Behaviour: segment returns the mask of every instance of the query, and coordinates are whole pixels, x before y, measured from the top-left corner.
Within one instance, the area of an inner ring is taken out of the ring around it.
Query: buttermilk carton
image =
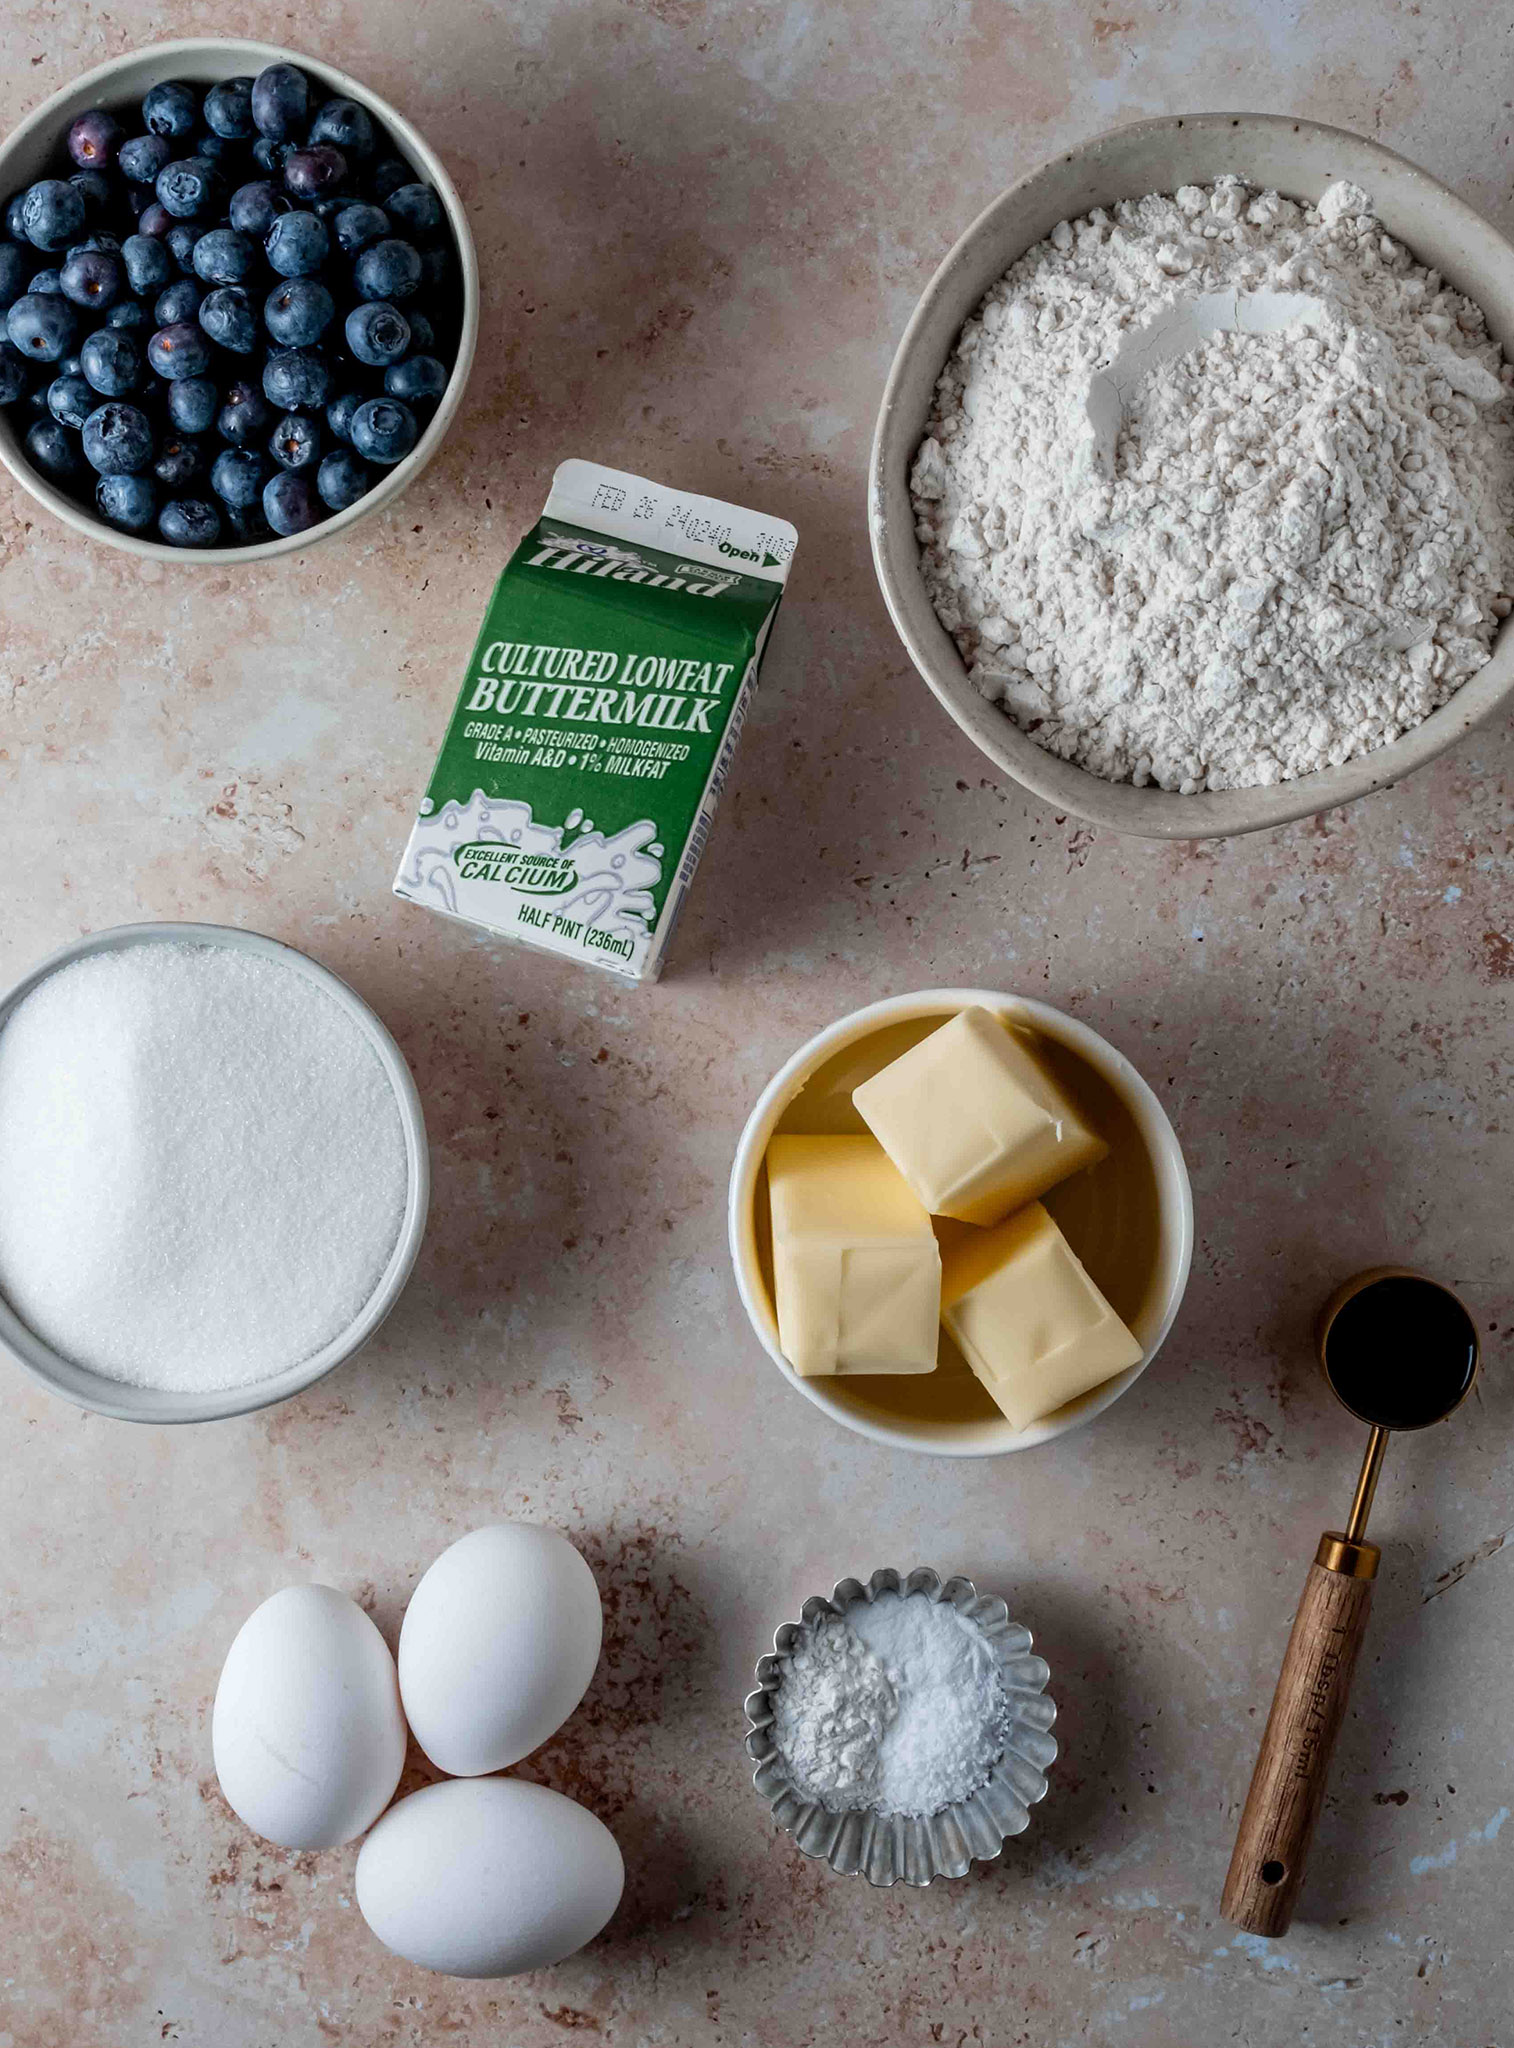
[[[521,543],[498,581],[393,888],[400,896],[504,936],[641,981],[655,978],[704,845],[740,733],[798,537],[789,523],[575,459],[558,468],[543,515]]]

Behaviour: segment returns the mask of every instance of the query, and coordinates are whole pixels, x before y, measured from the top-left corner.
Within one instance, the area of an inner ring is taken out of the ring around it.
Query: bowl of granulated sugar
[[[167,923],[117,927],[77,941],[40,965],[0,1000],[0,1351],[56,1393],[113,1418],[161,1424],[241,1415],[302,1392],[353,1354],[378,1328],[402,1292],[423,1236],[430,1188],[423,1111],[403,1055],[377,1016],[342,980],[303,954],[268,937],[228,927]]]
[[[861,1875],[877,1888],[965,1876],[974,1861],[991,1862],[1030,1824],[1030,1810],[1048,1791],[1047,1772],[1058,1753],[1047,1663],[1032,1653],[1032,1637],[997,1596],[981,1595],[971,1580],[921,1567],[905,1575],[883,1568],[864,1582],[850,1577],[805,1602],[798,1622],[784,1624],[756,1668],[757,1690],[746,1700],[747,1751],[755,1764],[754,1785],[797,1848],[843,1875]]]

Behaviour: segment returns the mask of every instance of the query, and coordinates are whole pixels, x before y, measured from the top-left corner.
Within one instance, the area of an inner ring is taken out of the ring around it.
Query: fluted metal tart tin
[[[980,1595],[972,1581],[960,1575],[945,1578],[923,1566],[904,1576],[892,1569],[877,1569],[865,1583],[851,1576],[838,1581],[829,1596],[817,1595],[804,1601],[799,1620],[777,1628],[773,1648],[756,1665],[757,1690],[746,1699],[747,1751],[756,1764],[753,1785],[770,1807],[775,1824],[807,1855],[822,1859],[839,1874],[864,1876],[872,1886],[928,1885],[938,1878],[964,1877],[974,1861],[989,1863],[1001,1854],[1006,1842],[1029,1827],[1031,1809],[1048,1791],[1047,1773],[1059,1750],[1051,1729],[1057,1710],[1047,1691],[1050,1668],[1033,1650],[1031,1631],[1011,1619],[1006,1602],[994,1595]],[[995,1652],[1012,1712],[1007,1743],[987,1782],[968,1798],[925,1818],[861,1809],[835,1813],[798,1793],[789,1780],[774,1738],[775,1698],[800,1638],[821,1616],[837,1615],[884,1592],[914,1594],[949,1603],[978,1628]]]

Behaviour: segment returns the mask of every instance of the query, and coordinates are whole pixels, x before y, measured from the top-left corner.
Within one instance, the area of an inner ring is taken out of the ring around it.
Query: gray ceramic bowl
[[[1391,784],[1438,755],[1504,706],[1514,688],[1514,632],[1504,625],[1490,661],[1443,707],[1394,743],[1343,765],[1270,787],[1189,795],[1108,782],[1045,751],[973,688],[953,640],[937,620],[923,580],[908,491],[909,470],[928,415],[936,381],[968,316],[1005,270],[1061,221],[1103,206],[1235,172],[1297,200],[1312,202],[1336,179],[1348,178],[1370,192],[1389,231],[1483,309],[1491,332],[1514,359],[1514,248],[1478,213],[1417,166],[1379,144],[1344,130],[1275,115],[1213,113],[1150,120],[1097,136],[1030,174],[993,202],[961,237],[925,290],[894,357],[875,431],[869,477],[869,519],[875,565],[891,617],[920,675],[993,766],[1059,809],[1122,831],[1170,839],[1221,836],[1265,828],[1336,806]]]
[[[0,146],[0,195],[7,195],[45,174],[61,153],[64,134],[76,115],[98,104],[116,112],[139,101],[153,84],[176,77],[204,86],[282,61],[298,65],[330,95],[350,96],[386,126],[395,149],[439,195],[458,251],[461,316],[458,349],[448,384],[415,448],[350,509],[330,516],[303,533],[245,545],[200,549],[178,548],[117,530],[48,482],[28,461],[12,420],[0,411],[0,461],[37,501],[75,530],[142,557],[191,566],[245,564],[299,551],[341,533],[390,504],[419,475],[437,451],[460,406],[476,348],[480,307],[476,252],[462,203],[442,162],[416,129],[366,86],[328,64],[284,48],[253,41],[195,38],[158,43],[109,61],[60,90],[29,114]]]
[[[0,1295],[0,1351],[40,1383],[82,1407],[121,1420],[151,1423],[197,1422],[232,1417],[270,1406],[310,1387],[356,1352],[377,1330],[402,1293],[423,1239],[429,1203],[429,1158],[421,1103],[404,1057],[378,1016],[345,982],[301,952],[267,936],[232,927],[170,922],[113,927],[75,941],[44,961],[0,997],[0,1032],[17,1004],[52,973],[86,956],[145,943],[183,943],[230,947],[263,955],[305,976],[338,1003],[366,1034],[390,1082],[404,1133],[407,1164],[406,1202],[397,1240],[376,1289],[351,1325],[321,1350],[287,1371],[245,1386],[204,1393],[156,1390],[119,1382],[73,1363],[35,1336]]]
[[[939,1877],[963,1877],[973,1861],[992,1862],[1007,1842],[1030,1826],[1030,1808],[1046,1796],[1047,1773],[1059,1750],[1051,1732],[1057,1708],[1045,1691],[1051,1674],[1044,1660],[1032,1654],[1031,1632],[1011,1620],[1004,1600],[979,1594],[972,1581],[958,1575],[944,1581],[930,1568],[918,1568],[904,1577],[891,1568],[875,1571],[866,1583],[850,1577],[837,1583],[830,1596],[813,1596],[803,1604],[800,1621],[777,1629],[774,1650],[756,1665],[757,1690],[746,1700],[747,1752],[756,1764],[754,1783],[780,1830],[790,1835],[804,1854],[823,1860],[840,1875],[861,1875],[876,1887],[928,1885]],[[773,1735],[775,1700],[795,1645],[816,1620],[873,1600],[882,1592],[917,1594],[950,1604],[980,1630],[994,1652],[1010,1707],[1010,1730],[1004,1750],[986,1783],[966,1800],[923,1819],[863,1809],[834,1813],[802,1795],[791,1785]]]

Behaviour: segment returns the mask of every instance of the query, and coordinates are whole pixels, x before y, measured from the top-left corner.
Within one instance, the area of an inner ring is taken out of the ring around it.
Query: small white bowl
[[[999,992],[969,989],[933,989],[886,999],[844,1017],[799,1048],[762,1092],[738,1143],[729,1188],[729,1242],[738,1290],[756,1337],[790,1383],[832,1418],[879,1444],[957,1457],[999,1455],[1045,1443],[1092,1420],[1119,1399],[1152,1361],[1176,1318],[1190,1269],[1193,1237],[1192,1191],[1176,1134],[1155,1094],[1128,1060],[1089,1027],[1044,1003]],[[944,1331],[934,1374],[800,1377],[781,1351],[773,1296],[765,1153],[775,1131],[862,1132],[866,1128],[851,1103],[851,1090],[959,1011],[976,1004],[1033,1033],[1062,1080],[1112,1146],[1108,1159],[1059,1184],[1043,1198],[1083,1262],[1142,1345],[1142,1361],[1036,1423],[1017,1430],[998,1411]]]
[[[891,618],[918,672],[948,712],[994,767],[1058,809],[1123,832],[1166,838],[1221,836],[1268,828],[1342,804],[1399,781],[1501,710],[1514,692],[1514,630],[1501,628],[1490,659],[1445,705],[1392,744],[1335,767],[1267,787],[1186,795],[1106,780],[1043,749],[975,689],[951,637],[935,614],[922,572],[908,481],[939,376],[966,320],[1005,271],[1065,218],[1233,172],[1310,205],[1335,180],[1348,178],[1369,192],[1388,231],[1482,308],[1492,334],[1514,360],[1514,248],[1487,220],[1419,167],[1370,139],[1333,127],[1277,115],[1208,113],[1150,119],[1091,138],[1034,171],[995,200],[963,233],[926,287],[900,341],[883,395],[870,458],[868,513],[875,568]]]
[[[295,552],[332,537],[393,502],[421,472],[436,453],[461,403],[476,348],[479,319],[479,290],[476,251],[461,200],[440,159],[411,124],[369,88],[328,64],[291,50],[254,41],[194,38],[163,42],[109,61],[59,90],[27,116],[0,146],[0,196],[26,187],[58,161],[67,128],[78,114],[98,105],[114,112],[137,104],[153,84],[177,77],[203,86],[282,62],[299,66],[331,96],[351,97],[385,126],[396,151],[435,189],[445,210],[458,255],[461,314],[457,353],[447,386],[415,448],[351,508],[331,515],[303,533],[248,544],[205,549],[177,548],[122,531],[90,513],[31,467],[12,419],[0,411],[0,460],[31,496],[75,530],[141,557],[190,566],[245,564]]]
[[[388,1076],[403,1129],[407,1164],[406,1202],[397,1240],[375,1290],[351,1325],[317,1353],[288,1370],[245,1386],[204,1392],[158,1390],[119,1382],[74,1363],[37,1338],[0,1294],[0,1352],[45,1386],[82,1407],[116,1419],[159,1424],[208,1421],[250,1413],[303,1392],[351,1356],[376,1332],[403,1292],[423,1239],[429,1203],[429,1159],[422,1107],[405,1059],[376,1013],[340,978],[301,952],[270,937],[238,928],[192,923],[165,922],[118,926],[81,938],[45,960],[0,997],[0,1032],[19,1003],[51,974],[83,957],[149,942],[229,947],[258,954],[303,975],[338,1003],[366,1035]]]

